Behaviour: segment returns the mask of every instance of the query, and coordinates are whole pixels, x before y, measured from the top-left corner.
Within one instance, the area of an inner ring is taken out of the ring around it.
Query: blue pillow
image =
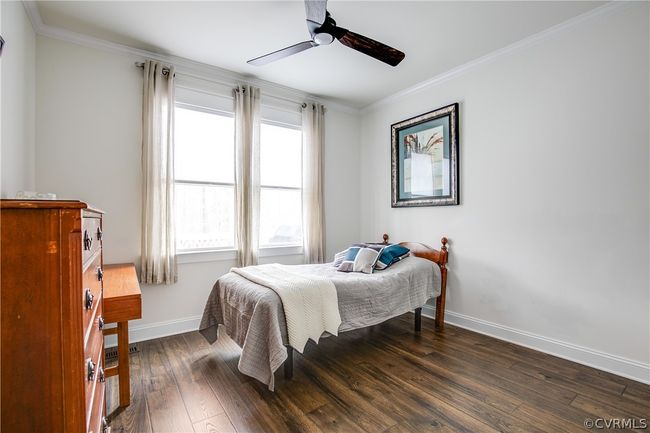
[[[383,249],[381,254],[375,265],[375,270],[382,270],[387,268],[393,264],[401,260],[409,255],[410,251],[409,249],[397,244],[393,244],[388,246]]]
[[[358,246],[354,245],[348,249],[346,254],[344,258],[344,261],[354,261],[362,246]]]

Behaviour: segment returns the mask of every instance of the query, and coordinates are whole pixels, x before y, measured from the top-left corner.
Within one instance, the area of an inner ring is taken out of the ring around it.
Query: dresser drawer
[[[104,370],[103,343],[103,334],[96,325],[97,321],[96,319],[91,329],[84,353],[85,372],[84,376],[85,390],[86,413],[90,415],[93,405],[93,396],[96,396],[96,387],[103,386],[105,378]],[[97,304],[98,317],[102,310],[102,303]]]
[[[108,424],[105,415],[105,383],[98,380],[93,390],[93,397],[91,401],[92,405],[87,413],[87,433],[109,433]]]
[[[100,378],[100,374],[103,368],[103,363],[99,362],[101,363],[95,364],[95,373],[94,378],[90,381],[86,381],[85,392],[85,409],[87,424],[90,425],[91,419],[93,414],[93,410],[96,405],[97,392],[98,388],[102,387],[106,384]],[[89,360],[85,361],[89,363]]]
[[[85,264],[92,258],[95,253],[101,249],[102,241],[101,218],[83,216],[82,221],[82,241],[83,263]]]
[[[103,310],[104,307],[103,300],[99,300],[94,309],[94,314],[89,325],[85,331],[84,338],[84,350],[86,358],[87,357],[92,355],[96,349],[98,340],[103,342],[103,333],[102,331],[104,327]]]
[[[103,281],[103,272],[101,268],[102,262],[101,254],[98,254],[95,258],[87,267],[84,272],[82,278],[82,291],[81,296],[82,298],[83,318],[84,342],[87,341],[88,331],[92,321],[97,321],[99,314],[95,311],[102,297]]]

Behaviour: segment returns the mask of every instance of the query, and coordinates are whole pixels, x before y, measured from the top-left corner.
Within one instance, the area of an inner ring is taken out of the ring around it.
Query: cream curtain
[[[237,222],[236,235],[238,267],[256,265],[258,260],[259,240],[260,172],[260,89],[246,85],[240,85],[234,91],[235,115],[236,176],[236,216]]]
[[[174,68],[165,66],[158,62],[147,60],[144,64],[144,76],[142,140],[142,199],[141,282],[149,284],[171,284],[177,281],[177,271],[173,217],[174,213],[173,202],[174,182],[173,161],[174,145],[173,141],[174,111]]]
[[[323,218],[323,156],[324,134],[324,116],[325,108],[318,104],[304,104],[302,111],[303,161],[303,229],[304,256],[307,263],[324,263],[323,233],[324,229]]]

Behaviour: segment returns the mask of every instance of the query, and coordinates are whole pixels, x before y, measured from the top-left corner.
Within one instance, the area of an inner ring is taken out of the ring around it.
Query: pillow
[[[387,268],[393,264],[401,260],[409,255],[410,251],[409,249],[397,244],[391,244],[383,249],[375,265],[375,270],[382,270]]]
[[[356,244],[349,248],[344,260],[338,268],[338,271],[345,272],[360,272],[369,274],[373,272],[376,263],[385,245],[360,244]]]
[[[353,266],[353,272],[360,272],[368,274],[372,273],[375,265],[380,255],[381,250],[377,251],[377,250],[370,247],[365,247],[360,249],[355,259]]]
[[[334,257],[333,266],[338,267],[339,267],[344,260],[349,249],[349,248],[345,250],[337,253],[336,253]]]
[[[355,259],[361,248],[360,246],[354,245],[345,251],[345,255],[342,261],[339,265],[337,270],[343,272],[353,272],[354,264]]]

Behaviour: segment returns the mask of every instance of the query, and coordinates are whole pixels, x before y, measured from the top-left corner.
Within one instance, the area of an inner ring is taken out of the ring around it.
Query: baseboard
[[[644,383],[650,384],[650,365],[565,342],[472,317],[451,311],[445,311],[445,318],[446,323],[539,351]],[[193,316],[186,318],[133,326],[129,330],[129,338],[132,343],[198,330],[201,316]],[[425,305],[422,310],[423,316],[435,318],[435,306]],[[105,348],[116,346],[116,337],[112,335],[105,338]]]
[[[193,316],[191,317],[147,324],[130,326],[129,333],[129,342],[132,343],[154,339],[168,336],[197,330],[199,327],[201,316]],[[115,335],[105,337],[105,347],[109,348],[117,345],[117,340]]]
[[[447,310],[445,314],[445,323],[446,323],[496,338],[575,362],[589,366],[650,385],[650,364],[647,364],[565,342],[483,320]],[[425,305],[422,311],[423,315],[431,318],[435,318],[435,306]]]

